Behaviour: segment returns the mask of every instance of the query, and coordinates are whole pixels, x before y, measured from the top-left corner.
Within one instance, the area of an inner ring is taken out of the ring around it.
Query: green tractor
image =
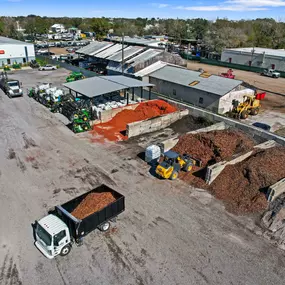
[[[87,131],[91,129],[90,122],[90,114],[88,110],[84,109],[80,109],[76,111],[73,116],[73,121],[72,126],[73,132],[78,133]]]
[[[67,77],[66,78],[66,82],[71,82],[83,79],[85,78],[83,74],[80,72],[73,72]]]

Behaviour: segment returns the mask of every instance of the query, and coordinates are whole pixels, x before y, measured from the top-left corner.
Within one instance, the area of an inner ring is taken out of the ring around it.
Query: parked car
[[[57,67],[53,65],[47,64],[48,65],[41,66],[39,69],[39,71],[52,70],[56,70],[57,68]]]

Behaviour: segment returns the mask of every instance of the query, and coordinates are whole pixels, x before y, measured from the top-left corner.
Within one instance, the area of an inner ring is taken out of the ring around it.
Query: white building
[[[222,114],[232,110],[232,103],[233,99],[240,101],[242,101],[244,95],[254,95],[254,91],[250,89],[245,89],[242,85],[243,82],[238,80],[224,78],[222,77],[205,73],[189,70],[183,67],[159,61],[134,74],[136,77],[140,77],[144,82],[154,84],[153,92],[158,93],[180,102],[190,103],[192,105],[207,109],[213,112]]]
[[[35,59],[35,54],[34,45],[29,43],[16,40],[0,36],[0,64],[1,66],[6,65],[11,65],[16,62],[17,63],[25,63],[30,62],[30,61]]]
[[[275,69],[279,71],[285,71],[285,50],[281,50],[253,47],[255,48],[244,48],[226,49],[222,52],[221,61],[230,63],[243,65],[248,66],[258,67],[264,69]]]
[[[50,29],[51,29],[52,32],[57,33],[62,33],[66,32],[66,30],[63,24],[56,24],[52,25]]]

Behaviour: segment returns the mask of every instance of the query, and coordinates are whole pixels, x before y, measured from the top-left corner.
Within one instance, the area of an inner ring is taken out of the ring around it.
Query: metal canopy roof
[[[91,98],[99,96],[113,92],[122,90],[130,88],[141,87],[150,87],[155,85],[131,78],[120,75],[118,76],[105,76],[93,77],[81,80],[63,84],[67,88],[73,90],[73,91],[89,98]]]
[[[111,46],[106,49],[105,49],[99,53],[96,53],[94,56],[98,58],[106,58],[113,55],[115,53],[122,50],[122,45],[120,44],[116,44],[112,46]],[[125,45],[124,47],[126,47]]]
[[[126,61],[126,63],[131,64],[129,65],[135,66],[140,63],[143,62],[144,62],[164,52],[160,50],[151,49],[149,49],[132,58]]]
[[[126,60],[140,52],[144,50],[145,49],[144,47],[134,46],[130,46],[124,49],[124,59]],[[109,60],[118,62],[122,62],[122,51],[119,51],[108,58]]]
[[[87,55],[91,55],[102,50],[103,49],[113,45],[113,43],[106,42],[102,42],[94,41],[96,42],[92,42],[88,45],[76,51],[76,53],[84,54]]]
[[[145,82],[132,78],[121,75],[117,75],[115,76],[101,76],[100,78],[113,82],[123,85],[128,88],[145,87],[150,87],[155,85]]]
[[[235,88],[243,83],[242,81],[220,77],[221,76],[211,75],[210,77],[206,78],[201,77],[201,72],[198,72],[181,68],[180,67],[170,66],[168,65],[148,75],[151,77],[159,79],[181,85],[186,86],[190,88],[196,89],[221,96],[223,96]],[[190,86],[191,83],[194,83],[194,85]]]

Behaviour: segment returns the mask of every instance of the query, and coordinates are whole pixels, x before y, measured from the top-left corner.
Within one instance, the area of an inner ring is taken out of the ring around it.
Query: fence
[[[58,65],[63,68],[67,69],[73,72],[80,72],[86,77],[91,77],[98,76],[100,75],[95,72],[90,71],[83,68],[78,67],[64,62],[58,61],[54,59],[49,58],[44,56],[37,56],[37,59],[47,62],[49,64]]]
[[[222,62],[222,61],[204,58],[199,57],[190,55],[185,54],[187,53],[183,53],[182,52],[181,57],[185,59],[198,61],[201,63],[218,66],[221,66],[233,69],[237,69],[247,71],[259,73],[263,72],[264,69],[259,67],[243,65],[239,64],[235,64],[226,62]],[[283,71],[277,71],[280,73],[281,77],[285,77],[285,72]]]

